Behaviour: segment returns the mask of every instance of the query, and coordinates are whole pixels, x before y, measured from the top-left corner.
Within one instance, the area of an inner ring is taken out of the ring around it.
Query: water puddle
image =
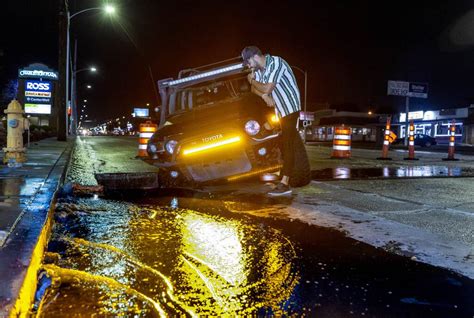
[[[471,169],[457,167],[439,166],[413,166],[409,167],[405,166],[403,167],[360,168],[352,168],[344,167],[330,168],[312,171],[312,176],[313,180],[323,181],[332,180],[339,180],[343,179],[352,180],[375,179],[386,179],[409,178],[421,178],[444,177],[474,177],[474,171]]]
[[[295,287],[299,281],[299,275],[295,267],[296,252],[290,241],[278,231],[261,224],[256,224],[244,219],[229,219],[216,215],[210,215],[191,209],[179,207],[179,198],[166,198],[167,205],[137,204],[98,199],[81,199],[58,203],[53,235],[48,247],[48,254],[57,257],[48,257],[43,268],[52,278],[53,283],[39,305],[38,317],[60,316],[72,312],[83,315],[126,315],[144,317],[155,316],[250,315],[262,308],[267,308],[275,314],[283,314]]]

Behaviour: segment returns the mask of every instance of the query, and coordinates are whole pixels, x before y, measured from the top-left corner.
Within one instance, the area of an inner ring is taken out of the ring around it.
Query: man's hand
[[[249,84],[252,84],[252,80],[256,79],[255,78],[254,70],[252,68],[251,74],[250,72],[247,76],[247,81],[248,79]]]
[[[275,103],[272,97],[266,94],[264,94],[263,93],[262,98],[269,107],[274,107],[275,105]]]

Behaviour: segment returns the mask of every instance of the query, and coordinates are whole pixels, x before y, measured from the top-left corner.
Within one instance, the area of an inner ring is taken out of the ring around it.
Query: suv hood
[[[167,136],[181,134],[196,133],[211,129],[218,129],[219,126],[226,126],[226,127],[238,125],[249,119],[259,119],[265,114],[273,112],[269,108],[265,106],[262,100],[256,96],[249,95],[232,101],[218,103],[209,106],[205,106],[188,111],[172,115],[167,118],[168,124],[158,130],[156,135],[161,136]]]

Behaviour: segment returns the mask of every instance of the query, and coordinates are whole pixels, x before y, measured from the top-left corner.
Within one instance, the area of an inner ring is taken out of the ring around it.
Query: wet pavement
[[[312,176],[313,180],[323,181],[338,180],[344,179],[349,180],[385,179],[416,178],[452,177],[474,177],[474,169],[470,168],[466,168],[445,166],[431,166],[413,166],[391,167],[363,168],[355,168],[340,166],[342,167],[329,168],[318,170],[312,170]]]
[[[468,161],[453,164],[436,164],[438,157],[427,154],[428,165],[431,169],[422,168],[399,170],[400,163],[379,163],[374,160],[360,159],[344,162],[331,160],[325,152],[314,156],[320,149],[315,147],[310,155],[313,170],[325,171],[320,175],[333,181],[326,183],[313,182],[310,186],[298,189],[292,197],[275,199],[263,195],[265,186],[249,183],[209,187],[196,191],[161,190],[134,197],[127,190],[114,198],[96,196],[80,197],[64,196],[57,201],[54,230],[45,256],[35,308],[38,317],[62,317],[72,313],[85,316],[97,315],[150,317],[159,316],[271,316],[362,317],[474,317],[474,280],[452,271],[422,263],[418,259],[429,260],[429,249],[406,247],[406,239],[422,242],[431,237],[435,248],[441,247],[450,250],[460,238],[457,234],[445,241],[434,235],[414,235],[426,231],[423,224],[418,228],[401,224],[414,215],[441,213],[436,205],[426,207],[422,200],[440,179],[430,180],[433,176],[458,173],[462,176],[470,173]],[[83,138],[76,148],[68,180],[92,186],[94,173],[114,173],[127,171],[119,163],[134,167],[132,160],[136,145],[128,139],[124,142],[131,150],[116,148],[123,140]],[[456,180],[465,180],[461,195],[468,200],[472,178],[444,178],[448,187],[438,199],[446,204],[452,192],[461,192]],[[470,205],[451,204],[465,214],[450,210],[451,215],[462,216],[456,223],[457,230],[470,222]],[[443,215],[434,219],[427,215],[422,221],[437,221],[444,230]],[[399,223],[383,221],[372,213],[395,219],[400,216]],[[460,257],[471,257],[468,250],[466,254],[449,255],[451,261],[458,262]],[[415,193],[420,197],[420,203],[404,198]],[[406,182],[405,178],[424,175],[431,176]],[[146,168],[140,167],[132,172],[147,172]],[[324,227],[313,225],[321,219]],[[345,180],[347,176],[363,180]],[[471,242],[472,236],[466,236],[466,242]],[[470,263],[468,259],[457,270]],[[363,244],[365,239],[375,243]],[[435,255],[447,251],[441,249]]]
[[[44,268],[54,280],[41,303],[39,317],[59,317],[71,312],[88,316],[94,314],[150,316],[172,315],[302,315],[324,317],[366,316],[373,317],[472,317],[474,313],[474,281],[452,272],[426,265],[350,239],[337,231],[309,225],[296,221],[269,218],[263,219],[239,212],[245,210],[278,210],[283,204],[257,196],[228,197],[205,193],[186,192],[178,196],[156,196],[146,199],[117,201],[98,198],[71,198],[59,200],[56,215],[56,223],[48,251]]]

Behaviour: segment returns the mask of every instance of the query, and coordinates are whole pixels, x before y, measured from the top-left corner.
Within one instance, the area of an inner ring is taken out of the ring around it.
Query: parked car
[[[415,146],[428,147],[438,144],[435,138],[425,134],[415,134],[414,139]],[[398,138],[391,144],[403,144],[404,140],[404,138]]]
[[[158,82],[162,101],[160,125],[149,141],[147,147],[148,157],[144,161],[159,167],[159,181],[162,187],[187,187],[197,184],[220,181],[231,181],[277,171],[282,167],[280,126],[275,116],[274,108],[267,107],[263,100],[250,92],[250,86],[247,81],[247,72],[239,63],[209,70],[197,71],[193,68],[191,73],[183,76],[184,71],[180,72],[177,80],[167,79]],[[301,138],[295,138],[295,164],[290,184],[294,186],[302,186],[310,183],[311,177],[309,161]]]

